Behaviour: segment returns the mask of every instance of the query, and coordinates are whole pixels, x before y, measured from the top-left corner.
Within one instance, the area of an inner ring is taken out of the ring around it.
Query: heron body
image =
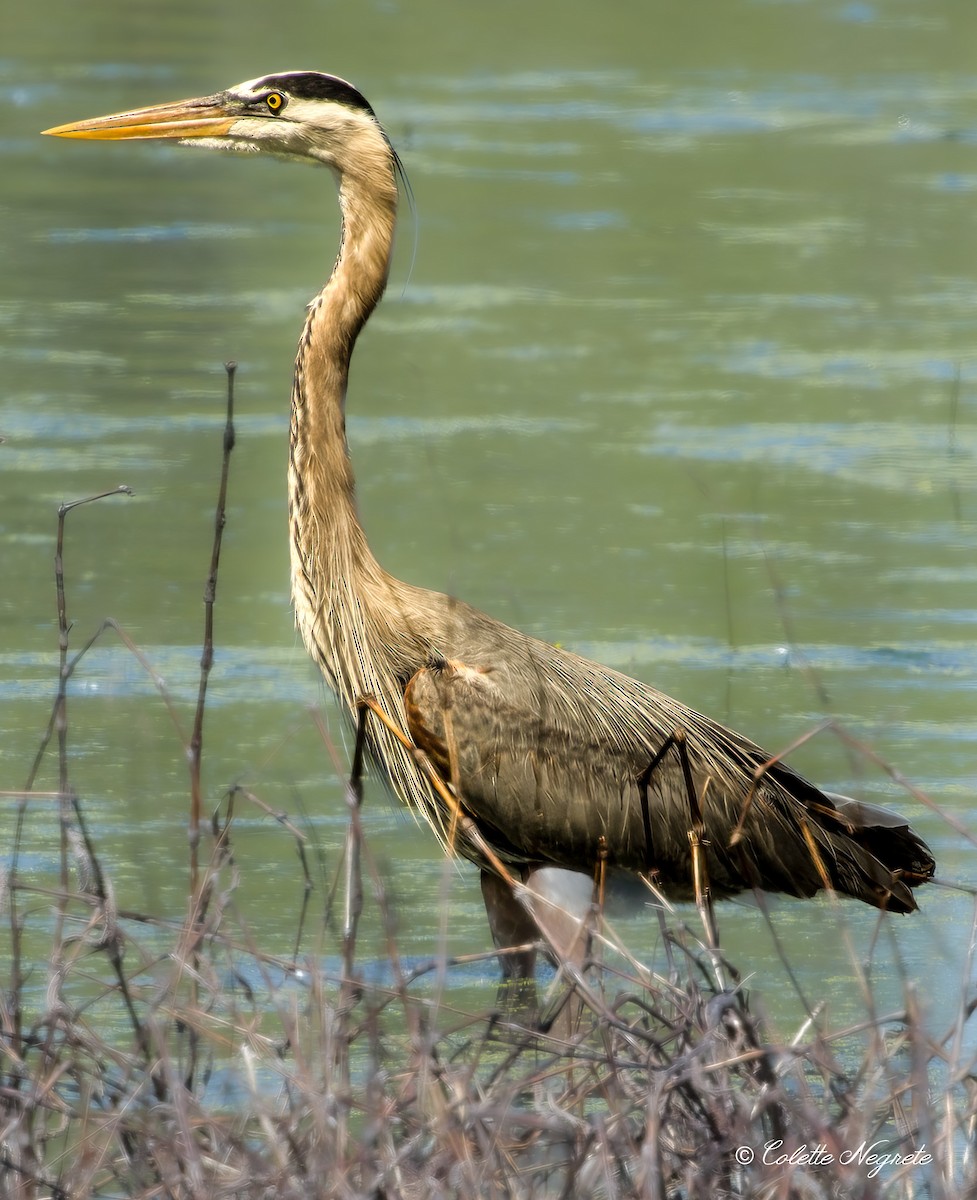
[[[292,392],[288,481],[292,592],[297,624],[310,653],[350,715],[368,695],[434,764],[493,853],[521,879],[553,867],[590,874],[599,858],[614,867],[648,874],[666,891],[685,896],[691,888],[690,805],[700,808],[710,888],[721,896],[756,887],[806,898],[825,888],[895,912],[915,910],[914,887],[932,877],[935,865],[929,850],[903,819],[884,810],[823,792],[782,763],[774,763],[756,744],[643,683],[518,631],[452,597],[410,585],[385,572],[371,552],[357,514],[344,417],[349,363],[357,336],[382,296],[387,280],[398,203],[397,157],[366,99],[347,82],[315,72],[290,72],[259,78],[206,97],[61,126],[48,132],[75,138],[176,138],[191,146],[265,154],[330,167],[338,179],[343,238],[332,274],[308,311],[297,354]],[[444,845],[451,841],[452,813],[411,751],[380,721],[365,726],[371,757],[400,799],[427,820]],[[504,942],[509,927],[489,901],[506,892],[475,843],[461,835],[460,848],[483,866],[483,883],[496,942]]]

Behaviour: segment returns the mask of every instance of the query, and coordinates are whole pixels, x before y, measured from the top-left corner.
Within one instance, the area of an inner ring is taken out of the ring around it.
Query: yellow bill
[[[217,96],[163,104],[61,125],[44,130],[43,134],[68,138],[108,140],[150,138],[191,138],[225,135],[241,114],[231,110],[226,101]]]

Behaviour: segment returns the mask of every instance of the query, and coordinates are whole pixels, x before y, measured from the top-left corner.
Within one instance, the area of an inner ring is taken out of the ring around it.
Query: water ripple
[[[951,449],[948,444],[948,432],[945,426],[894,424],[867,422],[846,424],[824,423],[754,423],[706,428],[663,422],[656,427],[651,440],[643,447],[645,453],[656,456],[797,467],[903,493],[908,487],[926,493],[955,484],[958,488],[973,490],[977,476],[977,428],[956,428]]]

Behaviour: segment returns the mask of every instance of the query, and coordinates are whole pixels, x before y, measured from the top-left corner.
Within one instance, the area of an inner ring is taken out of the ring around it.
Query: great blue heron
[[[63,137],[100,139],[173,138],[189,146],[258,153],[331,168],[338,179],[343,237],[334,270],[311,304],[300,339],[292,387],[288,487],[292,593],[297,623],[309,651],[352,716],[369,696],[390,723],[366,721],[368,752],[401,800],[427,820],[444,845],[454,842],[482,867],[482,888],[496,945],[532,940],[541,928],[559,950],[567,947],[578,929],[574,919],[557,924],[544,919],[544,902],[573,895],[572,917],[589,901],[589,878],[597,863],[647,874],[663,888],[688,895],[694,859],[689,822],[701,822],[699,845],[712,893],[722,896],[757,887],[807,898],[825,887],[895,913],[916,909],[912,889],[932,876],[935,863],[927,847],[903,819],[882,809],[822,791],[744,737],[642,683],[565,650],[531,638],[453,598],[399,581],[377,564],[358,519],[344,421],[348,370],[355,339],[385,291],[398,201],[398,158],[366,98],[349,83],[324,73],[292,71],[248,81],[212,95],[64,125],[45,131]],[[532,954],[503,959],[504,972],[521,976],[532,972]],[[444,783],[435,788],[416,747],[433,762]],[[414,749],[397,738],[395,730],[408,730]],[[513,893],[535,897],[526,909]]]

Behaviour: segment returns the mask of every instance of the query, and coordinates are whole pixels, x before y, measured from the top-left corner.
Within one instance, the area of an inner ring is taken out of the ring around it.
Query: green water
[[[977,9],[912,0],[843,3],[463,4],[256,4],[80,5],[61,2],[4,13],[0,210],[3,220],[0,425],[0,789],[23,785],[49,711],[58,669],[52,558],[57,504],[126,482],[136,493],[72,513],[65,561],[76,645],[108,615],[118,619],[162,676],[189,728],[223,419],[223,360],[237,359],[239,420],[217,614],[217,656],[204,750],[208,802],[237,782],[302,823],[319,846],[317,907],[337,864],[345,820],[342,784],[308,712],[320,704],[342,754],[347,735],[292,630],[286,576],[284,465],[291,359],[305,303],[325,278],[336,250],[337,210],[328,174],[154,144],[72,144],[36,136],[53,123],[208,91],[273,70],[320,68],[352,78],[371,100],[407,165],[417,213],[404,212],[391,291],[358,346],[348,410],[364,521],[381,562],[408,580],[455,593],[516,625],[646,679],[779,751],[830,715],[944,809],[969,825],[977,730],[975,413]],[[110,636],[80,666],[69,704],[72,775],[125,908],[179,914],[185,905],[187,784],[182,744],[143,669]],[[488,940],[473,872],[444,872],[434,841],[370,786],[365,817],[369,842],[401,914],[400,950],[413,956],[486,949]],[[263,941],[289,954],[303,890],[291,841],[259,809],[239,801],[235,849],[244,874],[240,904]],[[826,733],[791,758],[821,783],[909,811],[951,880],[974,881],[974,848],[875,765]],[[901,953],[943,997],[956,995],[971,903],[952,891],[928,889],[921,915],[894,924]],[[852,979],[836,918],[825,905],[780,903],[775,920],[806,985],[844,1011]],[[756,911],[728,904],[719,916],[730,957],[777,978]],[[57,867],[55,824],[40,802],[26,860],[40,883]],[[655,919],[638,912],[619,925],[636,948],[655,942]],[[857,946],[873,933],[872,913],[843,909]],[[9,799],[1,810],[9,843],[15,814]],[[38,786],[56,786],[53,761]]]

